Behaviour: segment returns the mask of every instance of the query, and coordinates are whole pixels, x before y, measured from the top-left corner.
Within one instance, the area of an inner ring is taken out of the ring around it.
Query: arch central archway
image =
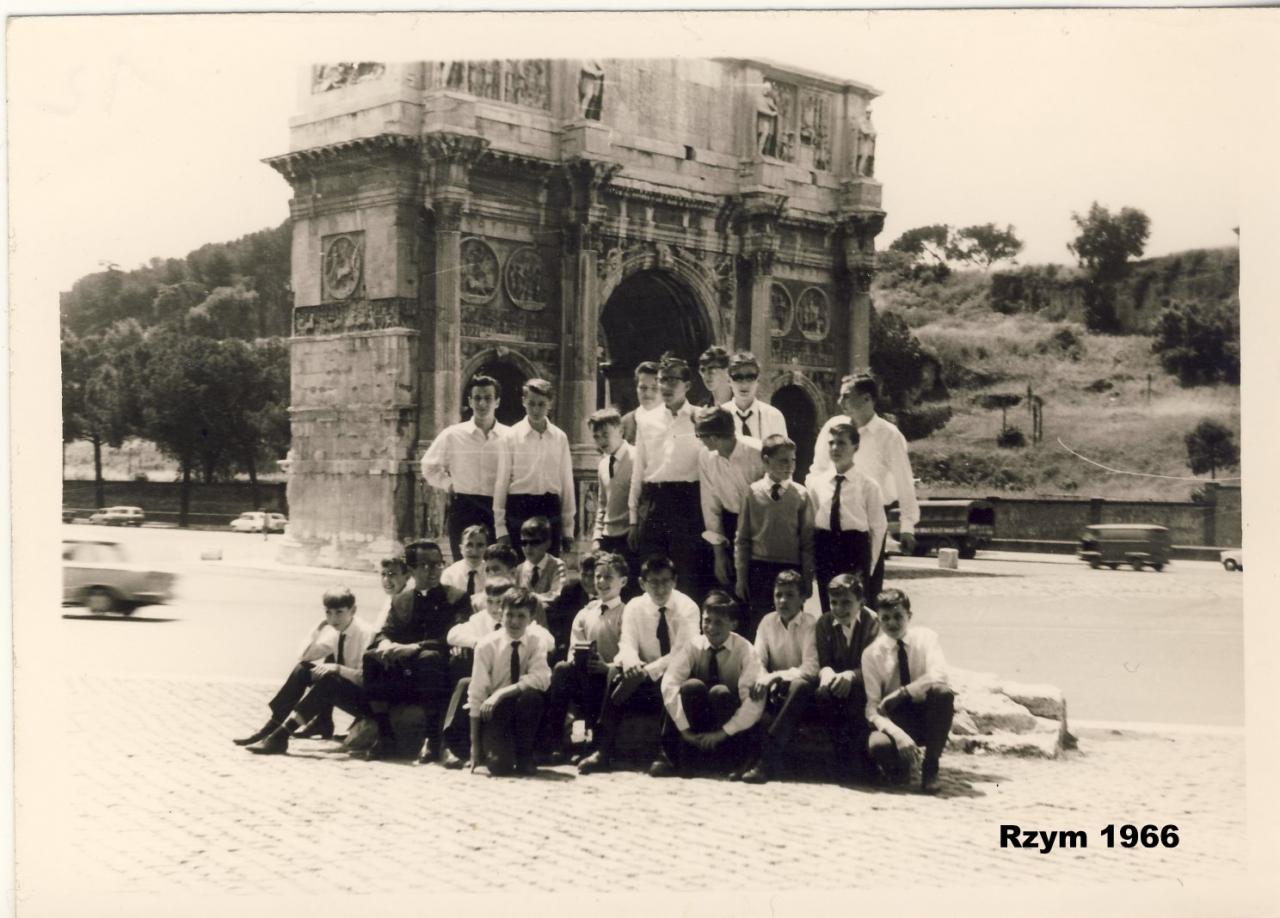
[[[602,383],[601,402],[616,405],[623,413],[636,407],[633,377],[635,366],[644,360],[656,360],[667,350],[688,361],[694,372],[689,397],[694,402],[705,400],[707,394],[696,371],[699,355],[712,343],[712,331],[705,310],[694,291],[676,275],[662,269],[646,269],[629,275],[613,289],[602,311],[600,324],[606,359],[601,363]]]

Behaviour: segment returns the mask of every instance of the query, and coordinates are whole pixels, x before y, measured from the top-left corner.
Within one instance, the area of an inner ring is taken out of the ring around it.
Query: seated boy
[[[710,762],[729,772],[731,779],[741,778],[744,759],[748,752],[749,732],[762,715],[764,700],[752,695],[760,676],[760,662],[751,643],[735,632],[739,605],[725,590],[711,590],[703,606],[703,631],[673,652],[671,661],[662,678],[661,689],[666,711],[662,731],[662,756],[651,765],[649,772],[653,777],[669,777],[699,761]]]
[[[761,675],[752,690],[752,699],[766,702],[765,720],[768,724],[759,758],[743,776],[746,783],[765,783],[779,770],[784,752],[793,731],[813,700],[819,668],[815,635],[816,619],[803,612],[804,599],[799,574],[788,570],[778,574],[774,587],[774,610],[763,618],[757,630],[755,648],[761,663]]]
[[[771,609],[774,580],[783,569],[800,571],[806,597],[813,577],[813,512],[806,490],[791,479],[795,469],[796,445],[785,437],[773,434],[763,442],[761,452],[766,474],[749,488],[741,503],[735,542],[735,571],[737,593],[750,607],[741,628],[741,635],[753,641],[758,621]]]
[[[552,543],[552,531],[550,522],[544,517],[530,517],[521,525],[520,540],[525,559],[516,569],[515,579],[516,585],[530,590],[538,600],[538,607],[535,611],[535,620],[544,627],[548,626],[547,611],[559,598],[565,586],[565,564],[561,559],[548,553]]]
[[[336,706],[354,716],[367,716],[371,713],[363,690],[362,659],[374,633],[367,623],[356,617],[356,601],[351,591],[345,586],[335,586],[325,592],[322,599],[325,618],[309,635],[297,663],[284,684],[269,703],[271,717],[258,732],[233,741],[257,754],[283,754],[287,752],[290,733]]]
[[[474,598],[483,594],[485,581],[484,567],[484,553],[488,543],[488,530],[484,525],[476,524],[463,529],[460,542],[461,558],[447,567],[441,576],[441,582],[468,595],[474,603]]]
[[[549,650],[543,639],[529,631],[535,604],[532,594],[526,588],[514,588],[501,595],[502,627],[484,638],[477,646],[468,695],[470,718],[470,766],[473,773],[479,764],[486,764],[491,775],[533,774],[537,771],[532,753],[543,705],[543,694],[549,685],[551,676],[547,661]]]
[[[868,729],[865,713],[868,689],[864,688],[863,651],[879,634],[879,623],[875,613],[864,605],[864,591],[861,578],[856,575],[842,574],[831,579],[828,588],[831,610],[819,619],[814,630],[819,667],[818,686],[815,692],[814,707],[825,727],[832,744],[837,771],[841,780],[862,781],[869,777],[870,769],[866,749]]]
[[[912,627],[910,600],[903,590],[887,589],[878,595],[880,636],[862,652],[862,667],[866,688],[866,718],[873,729],[867,746],[875,763],[890,780],[904,781],[921,754],[917,742],[924,745],[920,789],[925,793],[937,792],[940,758],[951,727],[954,710],[954,692],[947,684],[945,660],[936,633],[925,627]]]
[[[616,553],[600,552],[583,559],[584,571],[588,558],[592,560],[597,597],[586,604],[573,620],[569,638],[569,659],[555,664],[545,706],[540,748],[552,764],[559,764],[567,758],[568,746],[567,716],[571,707],[577,707],[587,725],[593,732],[603,701],[609,664],[618,653],[624,604],[620,595],[628,579],[629,566],[625,557]]]
[[[605,697],[594,738],[595,750],[578,764],[579,773],[586,774],[611,769],[618,727],[626,710],[644,707],[661,708],[660,682],[674,654],[699,633],[699,609],[689,597],[675,589],[676,578],[674,566],[669,558],[654,554],[641,565],[641,583],[644,593],[628,602],[623,609],[618,653],[607,674]]]

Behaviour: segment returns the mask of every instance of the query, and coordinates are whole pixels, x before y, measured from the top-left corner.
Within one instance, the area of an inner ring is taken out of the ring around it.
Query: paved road
[[[1209,562],[1177,562],[1161,573],[1093,570],[1069,557],[994,553],[966,563],[960,572],[943,572],[929,559],[893,559],[888,581],[910,592],[918,621],[940,632],[951,665],[993,672],[1018,681],[1051,683],[1063,688],[1075,719],[1241,725],[1243,721],[1242,577]],[[140,609],[132,620],[89,620],[83,610],[66,608],[55,634],[67,672],[185,675],[197,678],[275,680],[286,670],[301,635],[320,618],[319,596],[327,584],[342,580],[355,591],[362,611],[371,617],[383,601],[373,574],[271,567],[281,537],[148,529],[110,531],[136,559],[179,572],[179,595],[171,605]],[[63,528],[66,536],[104,536],[107,531],[74,524]],[[200,560],[201,551],[221,549],[222,560]]]

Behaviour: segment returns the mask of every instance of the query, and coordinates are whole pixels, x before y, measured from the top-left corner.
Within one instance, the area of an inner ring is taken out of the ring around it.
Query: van
[[[1170,542],[1168,529],[1164,526],[1144,524],[1098,524],[1087,526],[1081,536],[1077,556],[1095,569],[1104,566],[1114,570],[1122,564],[1129,564],[1137,571],[1148,565],[1158,572],[1169,562]]]
[[[961,558],[972,559],[978,549],[986,547],[995,535],[995,507],[990,501],[977,499],[931,499],[918,502],[920,516],[915,528],[915,555],[921,556],[943,548],[956,548]],[[898,540],[900,527],[897,507],[889,511],[889,530],[892,537]]]

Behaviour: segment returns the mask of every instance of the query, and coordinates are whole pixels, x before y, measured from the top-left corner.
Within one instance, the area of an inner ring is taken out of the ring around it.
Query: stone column
[[[786,205],[787,195],[765,192],[753,192],[742,195],[741,248],[749,274],[750,307],[748,340],[752,351],[760,362],[762,377],[767,377],[772,363],[771,341],[771,292],[773,264],[778,248],[777,222]]]
[[[870,341],[871,285],[874,274],[874,240],[883,227],[884,213],[877,211],[865,211],[845,216],[841,226],[844,272],[843,294],[848,298],[844,305],[848,316],[848,335],[846,345],[848,371],[855,373],[870,371]]]

